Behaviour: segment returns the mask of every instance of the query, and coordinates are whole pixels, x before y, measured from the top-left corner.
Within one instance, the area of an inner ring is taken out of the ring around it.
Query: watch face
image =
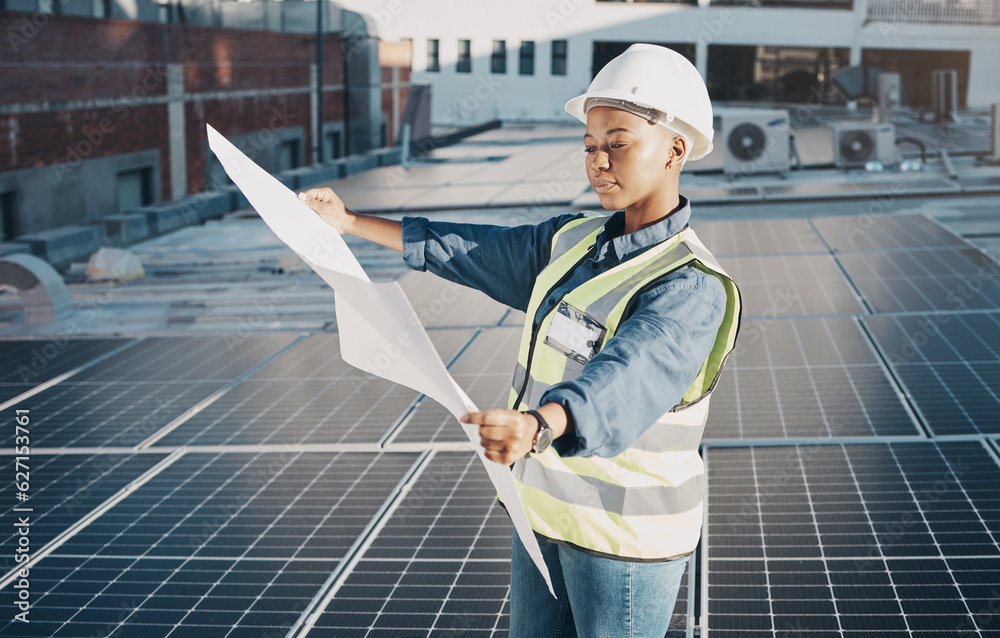
[[[551,428],[545,428],[540,432],[538,434],[534,451],[536,453],[540,453],[546,450],[551,444],[553,440],[553,433]]]

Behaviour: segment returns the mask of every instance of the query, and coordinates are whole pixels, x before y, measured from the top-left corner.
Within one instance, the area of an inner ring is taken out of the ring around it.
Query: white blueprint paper
[[[208,126],[208,143],[229,176],[276,235],[296,253],[334,289],[336,309],[342,356],[346,362],[370,373],[409,387],[438,401],[456,417],[478,409],[450,375],[405,295],[397,282],[372,283],[337,230],[326,223],[291,191],[248,158],[212,127]],[[476,426],[460,423],[479,455],[498,494],[502,500],[521,540],[554,595],[549,574],[508,468],[485,458]]]

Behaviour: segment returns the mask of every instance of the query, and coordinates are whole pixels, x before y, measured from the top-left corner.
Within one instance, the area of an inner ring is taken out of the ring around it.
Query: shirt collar
[[[667,216],[656,223],[629,234],[621,235],[625,222],[625,210],[619,210],[611,216],[598,236],[595,243],[597,251],[594,258],[599,261],[607,256],[608,250],[613,250],[620,262],[639,252],[665,241],[682,230],[688,225],[691,216],[690,201],[683,195],[679,195],[679,204]],[[608,235],[616,235],[609,242]]]

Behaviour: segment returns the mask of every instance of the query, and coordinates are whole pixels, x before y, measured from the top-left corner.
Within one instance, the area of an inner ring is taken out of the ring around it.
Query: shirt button
[[[555,300],[552,299],[548,299],[545,303],[549,306],[554,306],[555,304]]]

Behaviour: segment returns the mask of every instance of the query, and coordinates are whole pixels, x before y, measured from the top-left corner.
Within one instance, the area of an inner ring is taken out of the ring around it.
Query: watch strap
[[[546,429],[551,429],[544,417],[536,410],[531,409],[523,411],[523,413],[533,416],[538,422],[538,428],[532,442],[532,451],[537,453],[537,443],[539,434]]]

